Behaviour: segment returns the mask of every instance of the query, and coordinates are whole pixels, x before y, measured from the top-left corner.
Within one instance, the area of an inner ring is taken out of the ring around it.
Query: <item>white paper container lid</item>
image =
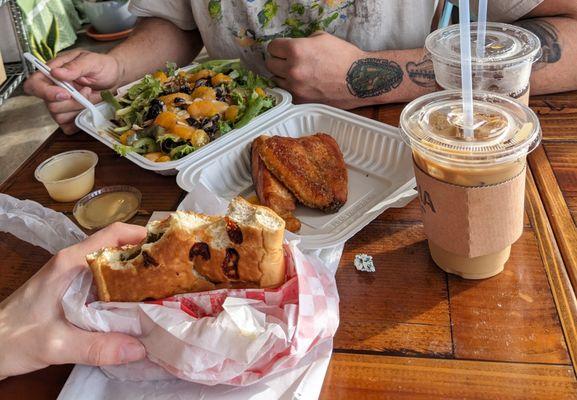
[[[349,186],[348,201],[337,213],[329,214],[299,205],[294,215],[303,222],[299,235],[301,249],[319,249],[335,246],[349,239],[389,207],[402,207],[415,197],[411,150],[401,139],[397,128],[334,108],[323,105],[310,104],[289,107],[282,115],[278,115],[258,127],[217,148],[209,155],[189,164],[178,173],[177,182],[181,188],[190,192],[199,183],[218,196],[228,200],[238,195],[248,198],[254,193],[250,165],[250,147],[253,140],[262,134],[297,137],[323,132],[331,135],[339,144],[347,165]]]

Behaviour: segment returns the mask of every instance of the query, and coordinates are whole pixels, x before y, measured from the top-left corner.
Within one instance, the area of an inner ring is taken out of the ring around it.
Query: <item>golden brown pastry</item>
[[[202,291],[225,287],[277,287],[285,281],[284,255],[282,246],[285,226],[284,221],[269,208],[253,205],[238,196],[231,201],[227,216],[221,217],[178,211],[165,220],[152,222],[148,226],[148,237],[143,243],[119,248],[106,248],[86,256],[94,276],[100,301],[141,301],[147,299],[161,299],[175,294]]]
[[[311,136],[300,138],[273,136],[258,145],[258,152],[267,169],[294,194],[299,201],[308,207],[317,208],[330,213],[338,211],[346,202],[348,192],[347,187],[348,183],[347,172],[343,156],[335,140],[327,134],[319,133]]]
[[[294,195],[275,177],[271,173],[264,164],[258,152],[258,147],[270,137],[263,135],[253,141],[251,151],[251,166],[253,182],[255,187],[255,191],[259,200],[260,204],[269,207],[285,220],[286,225],[286,229],[292,232],[298,232],[301,226],[300,221],[292,214],[296,208],[296,199]]]

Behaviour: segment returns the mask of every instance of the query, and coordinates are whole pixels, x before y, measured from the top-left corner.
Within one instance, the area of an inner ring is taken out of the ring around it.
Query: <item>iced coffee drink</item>
[[[441,269],[470,279],[483,279],[497,274],[502,271],[510,255],[511,246],[521,235],[523,228],[525,170],[527,154],[537,146],[541,138],[539,121],[534,113],[527,107],[505,96],[484,92],[474,92],[474,125],[468,128],[464,126],[460,91],[442,91],[419,98],[408,105],[401,114],[401,133],[412,148],[424,226],[432,258]]]
[[[483,58],[477,54],[477,23],[472,23],[471,28],[471,38],[473,89],[498,93],[517,99],[527,106],[529,99],[530,80],[532,65],[541,55],[540,42],[537,36],[528,30],[516,26],[499,23],[487,23],[487,27]],[[460,40],[458,25],[452,25],[433,32],[427,37],[425,47],[431,55],[437,84],[444,89],[459,89],[461,85]]]

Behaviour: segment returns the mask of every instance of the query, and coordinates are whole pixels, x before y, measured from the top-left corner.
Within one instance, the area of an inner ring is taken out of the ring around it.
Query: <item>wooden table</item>
[[[322,398],[514,399],[552,398],[557,399],[577,399],[576,363],[577,359],[577,303],[574,290],[577,281],[577,92],[566,94],[533,98],[531,104],[541,117],[545,143],[530,158],[530,171],[527,182],[525,232],[514,248],[505,272],[496,277],[481,281],[467,281],[446,274],[436,268],[429,256],[416,201],[402,209],[390,209],[347,242],[337,275],[340,298],[341,323],[334,342],[335,350],[322,393]],[[143,192],[142,209],[132,222],[144,224],[154,210],[174,210],[185,195],[172,178],[142,170],[85,134],[68,137],[57,131],[0,189],[13,196],[35,200],[46,206],[70,215],[73,204],[54,203],[33,177],[35,167],[50,155],[77,148],[94,150],[101,156],[95,185],[131,184]],[[6,297],[36,271],[50,257],[47,253],[6,234],[0,234],[0,300]],[[56,397],[73,366],[58,366],[0,382],[0,398],[52,399]],[[397,126],[402,105],[364,108],[357,113]],[[373,255],[377,270],[375,274],[359,273],[353,268],[353,258],[358,252]]]

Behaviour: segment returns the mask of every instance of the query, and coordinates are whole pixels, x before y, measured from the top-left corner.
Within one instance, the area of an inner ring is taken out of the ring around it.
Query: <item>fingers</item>
[[[74,134],[79,131],[79,129],[75,124],[74,122],[73,122],[65,124],[61,125],[60,124],[60,128],[66,135],[70,135]]]
[[[53,269],[59,281],[64,282],[63,286],[63,290],[67,287],[71,279],[81,270],[87,267],[86,256],[91,253],[100,249],[110,247],[119,247],[128,244],[136,244],[142,241],[146,236],[147,232],[146,228],[139,226],[116,222],[101,230],[77,244],[64,249],[58,252],[52,259]]]
[[[26,81],[24,85],[24,91],[29,95],[35,96],[47,101],[63,101],[71,98],[70,94],[64,89],[57,86],[46,77],[39,72],[34,72]]]
[[[268,45],[267,48],[268,53],[273,57],[282,58],[286,59],[291,57],[293,52],[294,43],[297,39],[283,38],[273,39]]]
[[[65,332],[61,339],[62,343],[53,343],[53,349],[51,349],[49,362],[55,364],[73,363],[98,366],[123,364],[140,360],[146,356],[146,350],[140,341],[133,337],[119,333],[109,333],[89,332],[70,326]]]
[[[51,75],[58,79],[71,82],[88,75],[98,73],[102,68],[101,63],[98,62],[98,55],[90,52],[80,52],[74,57],[68,60],[63,64],[52,69]]]
[[[46,101],[63,101],[71,98],[70,94],[64,89],[57,86],[49,79],[41,73],[37,71],[28,78],[24,85],[24,89],[26,93],[43,99]],[[58,68],[77,58],[82,51],[78,50],[73,50],[73,51],[62,53],[57,57],[47,63],[52,69]]]
[[[85,108],[72,98],[60,101],[54,101],[50,100],[46,102],[47,107],[53,118],[58,124],[65,134],[71,134],[77,132],[78,128],[75,126],[74,121],[79,112]],[[86,97],[92,102],[95,103],[101,99],[99,91],[94,91],[88,87],[80,88],[80,93]],[[47,89],[47,94],[53,89],[61,89],[55,86],[53,86]],[[52,94],[46,97],[53,98]]]
[[[105,247],[116,247],[128,244],[135,244],[140,242],[146,235],[147,231],[145,227],[121,223],[114,223],[96,233],[77,245],[73,246],[76,252],[80,253],[83,257],[87,254],[102,248]]]
[[[290,90],[290,86],[286,78],[283,78],[276,76],[271,79],[274,81],[277,86],[283,89],[291,91]]]
[[[75,111],[78,112],[84,109],[84,107],[74,99],[70,98],[70,99],[62,101],[52,101],[47,103],[47,108],[53,115],[55,118],[55,114],[64,113]],[[96,92],[87,87],[80,89],[80,93],[87,97],[90,101],[94,103],[100,101],[100,92]],[[53,119],[57,120],[56,118]]]
[[[270,57],[266,59],[265,64],[266,68],[276,77],[285,78],[288,76],[290,65],[286,59],[275,57]]]
[[[73,50],[59,53],[57,57],[47,62],[47,65],[52,69],[60,67],[76,58],[79,54],[83,52],[84,51],[80,49],[77,49]]]

